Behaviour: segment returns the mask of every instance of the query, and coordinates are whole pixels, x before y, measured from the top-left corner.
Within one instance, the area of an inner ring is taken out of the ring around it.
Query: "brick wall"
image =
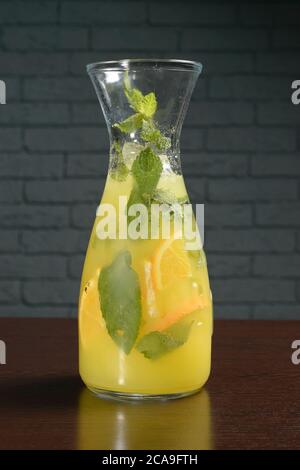
[[[261,3],[140,1],[24,1],[0,1],[0,78],[7,83],[7,105],[0,107],[0,315],[75,316],[81,268],[96,206],[102,190],[107,166],[107,131],[84,65],[90,62],[112,58],[151,56],[191,58],[203,62],[205,71],[195,91],[182,135],[182,157],[185,176],[193,201],[206,203],[206,248],[215,303],[215,317],[252,318],[300,318],[300,171],[299,138],[300,108],[291,104],[291,81],[300,78],[300,5],[289,1],[265,5]]]

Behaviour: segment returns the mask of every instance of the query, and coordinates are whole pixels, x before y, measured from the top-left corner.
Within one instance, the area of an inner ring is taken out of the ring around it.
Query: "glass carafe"
[[[202,67],[199,63],[177,60],[133,59],[92,64],[87,67],[104,114],[110,139],[110,163],[104,191],[97,213],[86,255],[80,291],[79,312],[80,374],[87,387],[98,395],[131,398],[176,398],[196,392],[204,385],[210,373],[212,322],[212,300],[207,270],[206,260],[194,216],[187,210],[190,206],[181,169],[179,141],[183,121],[192,92]]]

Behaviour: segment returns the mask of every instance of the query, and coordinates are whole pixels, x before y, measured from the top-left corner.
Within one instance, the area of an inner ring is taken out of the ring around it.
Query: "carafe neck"
[[[111,165],[113,166],[119,161],[130,164],[130,160],[142,151],[152,152],[163,161],[168,160],[173,165],[173,171],[180,172],[180,136],[183,122],[194,86],[202,68],[201,64],[187,61],[148,59],[150,60],[128,60],[95,64],[91,64],[88,69],[104,114],[110,138],[110,145]]]

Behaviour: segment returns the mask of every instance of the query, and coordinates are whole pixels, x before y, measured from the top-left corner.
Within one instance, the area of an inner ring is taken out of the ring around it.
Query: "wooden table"
[[[41,319],[0,319],[0,338],[7,343],[7,364],[0,367],[0,449],[188,449],[235,449],[300,448],[300,367],[291,363],[291,342],[300,338],[300,322],[252,321],[216,321],[215,326],[212,375],[205,389],[198,394],[184,399],[168,402],[126,403],[102,400],[94,397],[83,386],[77,374],[77,326],[75,320]]]

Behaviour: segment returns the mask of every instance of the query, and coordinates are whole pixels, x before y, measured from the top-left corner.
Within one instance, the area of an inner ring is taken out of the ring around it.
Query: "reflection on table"
[[[209,393],[205,390],[193,396],[177,400],[162,402],[120,402],[112,400],[106,400],[96,397],[88,389],[83,389],[79,397],[78,426],[78,449],[113,449],[117,450],[132,449],[209,449],[213,448],[212,437],[212,430]]]

